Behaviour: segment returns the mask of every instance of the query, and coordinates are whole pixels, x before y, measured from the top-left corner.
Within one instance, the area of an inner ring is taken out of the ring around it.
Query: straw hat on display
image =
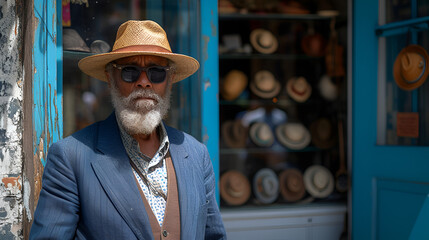
[[[310,133],[304,125],[300,123],[283,123],[285,124],[277,125],[275,133],[277,138],[280,143],[284,146],[290,149],[297,150],[303,149],[304,148],[308,146],[311,141],[311,137]]]
[[[240,96],[240,95],[244,90],[247,86],[248,82],[248,78],[247,77],[242,71],[236,70],[230,70],[232,71],[228,72],[221,84],[220,91],[221,94],[224,99],[229,101],[234,100]]]
[[[297,201],[303,198],[306,192],[305,189],[302,172],[297,169],[290,168],[290,169],[283,170],[279,175],[280,192],[282,196],[286,201],[293,202]]]
[[[319,85],[319,89],[321,96],[325,99],[329,101],[332,101],[336,99],[338,95],[338,89],[336,85],[332,82],[331,78],[327,75],[323,75],[320,80]]]
[[[271,128],[267,123],[261,122],[254,122],[256,123],[252,123],[249,130],[249,134],[250,138],[254,144],[260,147],[270,147],[274,142],[274,135]]]
[[[90,52],[90,49],[82,38],[79,34],[75,29],[68,28],[64,28],[63,31],[63,49],[66,50],[71,51]]]
[[[319,165],[313,165],[306,169],[304,173],[304,184],[306,189],[309,194],[316,198],[324,198],[329,196],[333,192],[334,188],[334,178],[332,174],[326,167]]]
[[[233,206],[241,205],[248,201],[250,197],[251,193],[251,187],[249,182],[247,178],[241,173],[237,171],[233,170],[229,170],[223,174],[220,179],[220,194],[223,200],[229,205],[235,205]]]
[[[293,77],[287,82],[286,89],[289,96],[294,100],[298,102],[304,102],[310,97],[312,92],[312,88],[311,86],[304,77]]]
[[[276,51],[278,47],[278,42],[276,38],[270,31],[263,29],[258,28],[258,29],[253,30],[250,35],[250,41],[252,46],[259,52],[265,54],[270,54]]]
[[[429,57],[427,51],[422,47],[418,45],[409,45],[400,51],[394,63],[393,68],[393,72],[394,78],[397,84],[401,89],[406,90],[412,90],[417,88],[423,84],[426,80],[429,74]]]
[[[270,71],[265,70],[261,70],[256,73],[254,77],[250,83],[250,90],[256,95],[262,98],[270,98],[274,97],[279,94],[280,90],[281,90],[281,86],[279,82]]]
[[[278,197],[279,193],[279,185],[278,178],[274,171],[268,168],[264,168],[257,171],[253,178],[253,190],[255,197],[260,203],[267,204],[273,203]]]
[[[306,55],[313,57],[321,57],[325,55],[326,51],[326,41],[322,35],[318,33],[311,33],[306,35],[305,35],[301,41],[301,45],[302,49]]]
[[[335,132],[335,128],[333,128],[333,124],[332,123],[329,119],[325,118],[320,118],[315,121],[310,125],[310,129],[312,141],[315,146],[322,149],[327,149],[333,147],[337,142],[337,138]]]
[[[172,52],[165,32],[159,24],[149,20],[143,21],[128,21],[124,23],[119,27],[113,47],[112,51],[108,53],[93,55],[85,58],[79,61],[79,68],[85,73],[90,76],[106,82],[108,81],[105,73],[105,68],[107,64],[118,59],[131,56],[144,55],[164,57],[170,61],[175,70],[173,82],[178,82],[188,77],[197,71],[199,67],[199,64],[197,60],[189,56],[178,54]]]
[[[247,136],[248,133],[246,128],[243,125],[240,120],[229,120],[224,122],[221,126],[222,134],[222,138],[227,146],[231,148],[244,148],[246,144]]]

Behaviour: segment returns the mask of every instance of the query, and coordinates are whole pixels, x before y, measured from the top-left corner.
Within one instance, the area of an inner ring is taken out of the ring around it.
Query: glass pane
[[[386,23],[396,22],[399,21],[406,20],[411,18],[429,16],[429,1],[425,0],[386,0],[386,9],[385,7],[386,15]]]
[[[386,103],[380,106],[379,111],[382,111],[385,116],[379,115],[379,121],[386,121],[379,123],[379,127],[384,127],[379,133],[379,144],[396,145],[406,145],[425,146],[429,145],[429,98],[428,94],[429,88],[429,83],[423,79],[426,79],[428,69],[425,69],[424,62],[429,60],[426,58],[429,47],[429,31],[425,31],[415,32],[383,38],[379,41],[386,44],[379,46],[385,50],[385,56],[381,56],[380,62],[386,61],[384,73],[385,87],[380,94],[385,95],[385,99],[380,99]],[[415,43],[419,47],[410,47],[405,51],[401,52],[405,47]],[[416,79],[416,84],[409,82]],[[423,83],[417,87],[417,82]],[[379,67],[383,68],[382,63]]]
[[[64,137],[96,121],[105,119],[112,111],[110,99],[110,92],[106,83],[90,77],[82,73],[77,66],[78,61],[84,57],[97,53],[110,52],[113,45],[118,27],[124,22],[131,19],[138,20],[151,19],[159,23],[167,32],[171,47],[173,52],[191,55],[196,59],[198,44],[190,42],[189,38],[197,41],[198,22],[188,20],[198,14],[197,1],[189,1],[185,3],[181,1],[129,0],[125,1],[115,0],[103,0],[91,1],[87,0],[67,1],[62,0],[63,12],[63,41],[64,53],[63,57],[64,69],[63,76],[64,100]],[[194,74],[192,78],[173,85],[171,109],[167,120],[168,124],[190,133],[199,138],[200,125],[199,106],[200,100],[198,75]]]

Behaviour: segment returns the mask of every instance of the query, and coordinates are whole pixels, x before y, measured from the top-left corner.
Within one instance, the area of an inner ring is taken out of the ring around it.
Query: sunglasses
[[[150,82],[156,84],[164,82],[166,80],[168,73],[171,68],[167,66],[156,66],[142,67],[134,65],[121,65],[113,63],[111,65],[115,68],[121,70],[121,74],[122,80],[128,83],[132,83],[137,81],[138,80],[140,76],[142,71],[145,71]]]

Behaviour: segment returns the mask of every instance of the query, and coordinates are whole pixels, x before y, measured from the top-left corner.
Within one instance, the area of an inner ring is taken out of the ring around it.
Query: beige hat
[[[317,147],[323,149],[327,149],[332,147],[337,143],[337,139],[336,130],[333,126],[333,124],[329,119],[325,118],[320,118],[310,124],[310,131],[313,144]]]
[[[264,204],[269,204],[274,202],[278,198],[279,192],[279,185],[278,178],[274,171],[268,168],[263,168],[258,170],[253,178],[253,191],[256,199],[260,202]]]
[[[310,96],[312,92],[312,88],[311,86],[304,77],[294,77],[290,79],[289,80],[286,87],[288,95],[293,99],[298,102],[305,102]]]
[[[418,45],[410,45],[401,50],[394,63],[393,70],[394,78],[397,84],[401,89],[408,90],[412,90],[417,88],[423,84],[426,80],[429,74],[429,57],[427,51],[422,47]]]
[[[118,59],[131,56],[143,55],[158,56],[166,58],[172,62],[175,69],[175,77],[173,82],[177,82],[188,77],[197,71],[199,67],[198,61],[192,57],[180,54],[172,53],[166,34],[162,27],[155,22],[148,20],[143,21],[128,21],[124,23],[119,27],[114,45],[112,51],[108,53],[93,55],[80,60],[78,65],[81,70],[88,75],[103,81],[107,81],[105,73],[105,68],[107,64]]]
[[[229,170],[223,174],[220,178],[220,194],[222,198],[227,204],[236,206],[244,204],[250,197],[251,193],[251,187],[249,182],[247,178],[241,173],[235,170]]]
[[[248,133],[246,127],[244,127],[240,120],[227,120],[222,124],[221,128],[222,134],[222,138],[227,146],[231,148],[243,148],[245,147]]]
[[[258,29],[253,30],[250,35],[250,40],[251,44],[258,52],[266,54],[270,54],[276,51],[278,47],[278,42],[274,35],[269,31],[267,30],[258,28]]]
[[[306,193],[302,173],[297,169],[291,168],[289,169],[283,170],[279,175],[280,192],[282,196],[286,201],[293,202],[297,201],[304,197],[305,193]]]
[[[279,94],[280,90],[281,90],[281,86],[279,82],[270,71],[265,70],[261,70],[256,73],[254,77],[250,83],[250,90],[256,95],[262,98],[272,98]]]
[[[303,124],[299,123],[284,123],[277,126],[275,132],[277,138],[280,143],[289,149],[298,150],[302,149],[308,146],[311,141],[311,137],[309,132],[305,126]]]
[[[324,198],[328,196],[333,192],[334,188],[334,178],[332,174],[326,167],[319,165],[313,165],[306,169],[304,173],[304,182],[307,192],[311,195],[316,198]]]
[[[90,49],[82,38],[76,30],[71,28],[64,28],[63,31],[63,48],[64,50],[75,51],[86,52],[90,52]]]
[[[231,101],[235,99],[240,96],[240,95],[247,86],[248,82],[248,78],[247,77],[242,71],[236,70],[230,70],[232,71],[228,72],[224,79],[221,83],[220,89],[220,93],[225,100]]]
[[[256,122],[251,124],[249,131],[250,138],[255,145],[262,147],[270,147],[274,142],[274,136],[271,128],[267,123],[261,122]]]

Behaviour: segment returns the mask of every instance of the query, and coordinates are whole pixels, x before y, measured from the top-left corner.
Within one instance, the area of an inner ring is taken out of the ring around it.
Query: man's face
[[[116,67],[112,67],[107,73],[111,90],[112,101],[119,120],[126,131],[131,135],[138,134],[143,134],[147,135],[153,132],[161,122],[162,118],[166,115],[170,105],[171,83],[172,75],[167,75],[167,79],[160,83],[152,83],[148,78],[147,72],[142,71],[136,82],[129,82],[123,81],[121,74],[121,70]],[[148,56],[133,56],[131,57],[123,58],[115,61],[116,66],[133,65],[141,67],[158,66],[167,66],[168,60],[162,57]]]

